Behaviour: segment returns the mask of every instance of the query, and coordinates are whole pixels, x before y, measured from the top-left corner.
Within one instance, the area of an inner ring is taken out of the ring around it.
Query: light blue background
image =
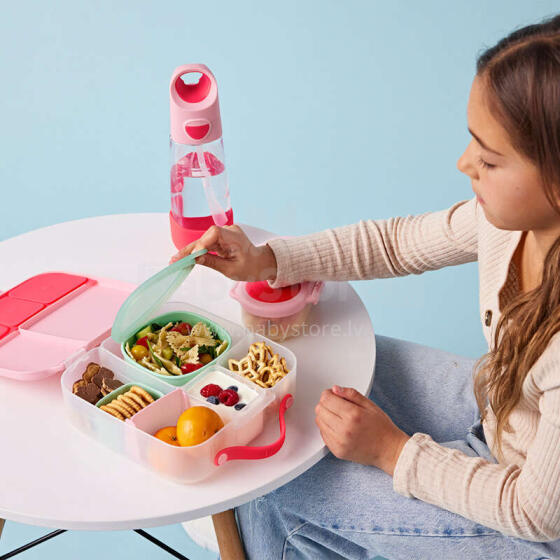
[[[398,1],[200,1],[142,2],[138,1],[34,2],[1,2],[0,35],[0,187],[0,239],[59,222],[102,214],[169,211],[168,162],[168,83],[174,67],[189,62],[205,62],[218,78],[226,155],[236,219],[283,234],[301,234],[357,221],[438,210],[472,196],[469,181],[456,170],[455,163],[468,141],[465,110],[477,53],[517,26],[535,21],[558,10],[558,1]],[[486,349],[478,316],[477,267],[472,264],[413,277],[354,284],[370,311],[376,331],[470,356],[478,356]],[[24,554],[23,558],[94,558],[118,545],[120,559],[169,557],[133,533],[79,533],[74,531]],[[0,554],[47,531],[8,522],[0,546]],[[188,555],[204,558],[176,525],[151,531]]]

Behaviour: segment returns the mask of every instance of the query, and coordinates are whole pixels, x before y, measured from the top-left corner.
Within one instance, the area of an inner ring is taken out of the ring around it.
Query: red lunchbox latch
[[[217,453],[214,459],[214,465],[219,466],[231,460],[251,460],[267,458],[277,453],[284,444],[286,433],[285,414],[286,410],[292,406],[294,399],[291,394],[286,394],[281,402],[279,412],[280,436],[274,443],[266,446],[234,446],[223,449]]]

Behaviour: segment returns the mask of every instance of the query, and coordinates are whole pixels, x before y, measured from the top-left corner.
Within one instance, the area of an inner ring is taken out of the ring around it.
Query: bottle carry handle
[[[281,402],[279,412],[280,437],[274,443],[264,446],[234,446],[223,449],[217,453],[214,459],[214,465],[219,466],[231,460],[253,460],[267,458],[275,454],[280,450],[284,443],[286,434],[285,411],[293,405],[294,397],[290,394],[286,394]]]

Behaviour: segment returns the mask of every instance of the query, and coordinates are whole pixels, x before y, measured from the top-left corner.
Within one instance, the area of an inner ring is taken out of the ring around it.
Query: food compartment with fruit
[[[182,483],[193,483],[209,477],[218,467],[215,458],[219,452],[232,446],[243,446],[262,433],[264,422],[264,410],[273,397],[261,391],[246,387],[243,380],[221,368],[214,368],[203,373],[186,386],[171,391],[148,408],[138,413],[126,422],[138,428],[133,432],[128,432],[128,448],[139,462],[162,475]],[[244,402],[245,406],[235,408],[231,399],[214,404],[204,397],[204,387],[217,386],[217,381],[226,387],[223,391],[235,391],[230,387],[235,387],[241,396],[237,403]],[[205,385],[201,386],[202,379]]]
[[[184,311],[173,311],[154,318],[151,322],[140,329],[122,345],[122,353],[126,360],[157,378],[176,386],[183,385],[213,363],[231,346],[232,340],[228,331],[216,322],[196,313]]]

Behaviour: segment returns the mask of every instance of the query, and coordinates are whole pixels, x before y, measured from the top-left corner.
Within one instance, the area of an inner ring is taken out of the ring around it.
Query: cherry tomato
[[[132,347],[131,352],[135,359],[135,360],[139,361],[148,356],[148,350],[146,347],[137,344]]]
[[[145,336],[136,341],[136,345],[139,345],[145,347],[147,350],[148,348],[148,342],[147,344],[148,339],[147,336]]]
[[[184,335],[190,335],[191,331],[191,325],[185,322],[182,322],[177,325],[170,330],[175,331],[182,333],[180,334]]]
[[[195,371],[204,365],[200,363],[197,364],[187,363],[181,366],[181,371],[185,374]]]

